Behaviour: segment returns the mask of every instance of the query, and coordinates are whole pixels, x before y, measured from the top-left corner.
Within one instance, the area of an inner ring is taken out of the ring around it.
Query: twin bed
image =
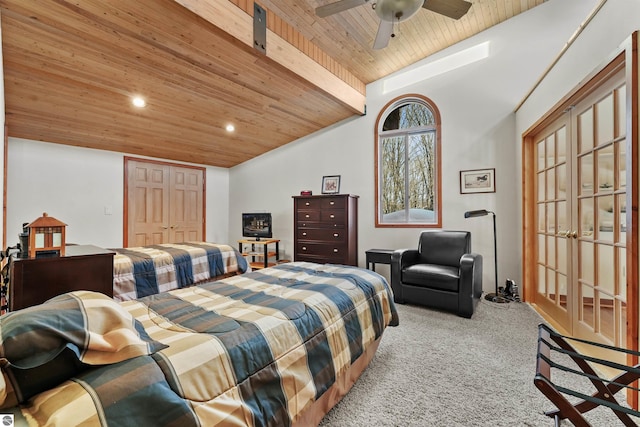
[[[137,247],[110,249],[115,252],[114,259],[114,275],[113,298],[119,301],[131,300],[175,289],[182,288],[213,279],[218,279],[233,275],[247,272],[249,268],[247,261],[237,250],[228,245],[205,242],[184,242],[182,243],[167,243]]]
[[[399,324],[390,289],[383,277],[369,270],[336,265],[294,262],[117,303],[101,294],[83,291],[61,295],[45,303],[0,317],[0,354],[4,385],[0,384],[1,413],[14,414],[16,425],[191,426],[316,426],[325,414],[343,397],[372,359],[386,326]]]

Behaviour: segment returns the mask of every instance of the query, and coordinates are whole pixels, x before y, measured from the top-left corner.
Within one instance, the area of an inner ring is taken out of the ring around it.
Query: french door
[[[537,251],[536,255],[537,275],[534,302],[562,328],[572,335],[617,346],[626,347],[626,318],[627,312],[626,243],[627,175],[626,134],[627,110],[625,77],[623,68],[593,92],[566,110],[562,116],[534,136]]]

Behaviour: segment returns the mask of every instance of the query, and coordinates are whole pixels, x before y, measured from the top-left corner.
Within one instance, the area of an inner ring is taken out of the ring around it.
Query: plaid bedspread
[[[384,278],[372,271],[351,267],[295,262],[121,303],[122,308],[142,324],[149,338],[160,344],[156,352],[100,367],[91,367],[51,390],[38,394],[22,407],[13,409],[18,422],[29,419],[31,425],[76,425],[80,424],[110,426],[288,426],[331,386],[334,382],[383,332],[386,326],[399,324],[389,287]]]
[[[244,273],[249,269],[248,264],[242,255],[229,245],[217,244],[205,242],[186,242],[182,243],[152,245],[140,247],[110,249],[116,252],[114,259],[114,299],[121,301],[136,299],[142,297],[181,288],[212,279],[229,273]]]

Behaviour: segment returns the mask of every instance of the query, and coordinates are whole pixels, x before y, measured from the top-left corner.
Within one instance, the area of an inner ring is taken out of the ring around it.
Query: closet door
[[[187,241],[202,241],[204,234],[204,168],[192,167],[182,165],[125,158],[125,210],[124,215],[126,226],[124,246],[140,246],[164,243],[177,243]]]
[[[164,164],[142,162],[125,159],[127,176],[126,182],[127,194],[125,206],[125,218],[129,217],[126,225],[127,231],[125,242],[125,246],[140,246],[169,242],[169,187],[170,167]]]
[[[171,168],[170,187],[170,211],[169,236],[170,242],[200,241],[203,240],[202,232],[203,230],[203,196],[204,198],[203,185],[204,175],[201,169],[188,168],[175,166]]]

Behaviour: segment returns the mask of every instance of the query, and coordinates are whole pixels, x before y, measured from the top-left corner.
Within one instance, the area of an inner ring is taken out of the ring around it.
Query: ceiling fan
[[[454,19],[458,19],[465,15],[472,4],[464,0],[378,0],[372,2],[372,7],[380,19],[380,22],[373,48],[376,49],[381,49],[386,47],[391,37],[393,38],[394,24],[407,20],[417,13],[422,8],[435,12]],[[315,11],[317,16],[323,18],[370,2],[370,0],[340,0],[323,6],[317,7]]]

